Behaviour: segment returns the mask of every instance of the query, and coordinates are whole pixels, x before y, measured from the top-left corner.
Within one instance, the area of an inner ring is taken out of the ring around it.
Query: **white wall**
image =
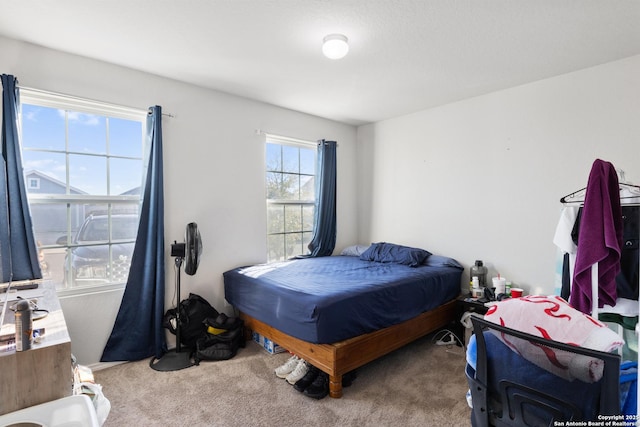
[[[183,241],[186,223],[197,221],[203,240],[204,249],[199,268],[195,276],[182,275],[182,298],[192,292],[200,294],[220,311],[230,311],[224,305],[223,272],[236,266],[266,261],[266,228],[263,137],[256,135],[255,130],[315,141],[321,138],[338,140],[338,187],[337,250],[357,241],[356,200],[356,128],[351,126],[198,87],[109,64],[7,39],[0,37],[0,72],[15,75],[23,86],[141,108],[159,104],[174,118],[163,117],[165,198],[166,292],[166,307],[172,306],[175,279],[173,261],[169,254],[170,245],[174,240]],[[121,291],[65,298],[61,302],[71,335],[73,351],[80,363],[90,365],[98,361],[111,329],[121,297]]]
[[[468,268],[477,259],[484,260],[493,275],[497,271],[529,292],[550,294],[554,292],[556,249],[552,242],[561,207],[558,199],[571,192],[585,187],[593,161],[598,157],[625,171],[628,179],[640,184],[640,55],[627,59],[365,126],[358,128],[359,218],[359,242],[386,241],[418,246],[457,259]]]

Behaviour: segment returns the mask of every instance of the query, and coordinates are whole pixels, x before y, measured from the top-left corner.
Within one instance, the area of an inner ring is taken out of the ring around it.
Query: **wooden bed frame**
[[[421,314],[416,317],[399,324],[332,344],[315,344],[301,340],[286,334],[244,313],[240,313],[240,317],[244,320],[247,331],[254,331],[275,342],[292,353],[297,355],[329,375],[329,395],[334,398],[340,398],[342,394],[342,376],[347,373],[407,344],[456,320],[457,314],[457,301],[453,300],[430,311]]]

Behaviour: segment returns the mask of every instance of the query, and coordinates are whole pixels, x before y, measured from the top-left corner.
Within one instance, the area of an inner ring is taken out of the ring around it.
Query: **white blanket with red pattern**
[[[531,296],[505,300],[492,305],[485,316],[486,320],[506,327],[551,340],[604,352],[611,352],[623,345],[625,341],[603,323],[573,308],[563,298],[556,296]],[[567,380],[579,379],[585,382],[597,382],[603,375],[603,360],[537,345],[525,340],[504,336],[494,331],[497,337],[514,351],[531,362]]]

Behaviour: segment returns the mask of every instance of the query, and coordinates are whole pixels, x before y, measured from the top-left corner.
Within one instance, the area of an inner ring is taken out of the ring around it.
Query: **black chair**
[[[472,425],[476,427],[495,426],[553,426],[555,422],[598,420],[598,415],[620,415],[620,356],[548,340],[492,323],[474,315],[471,319],[476,341],[476,370],[467,362],[466,373],[471,392],[473,408],[471,416]],[[509,348],[493,332],[508,340],[523,339],[533,344],[599,359],[604,362],[603,377],[597,382],[587,383],[577,379],[570,381],[555,375],[525,359]]]

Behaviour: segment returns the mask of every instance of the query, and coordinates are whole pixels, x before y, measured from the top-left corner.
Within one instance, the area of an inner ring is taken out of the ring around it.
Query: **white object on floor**
[[[293,355],[282,365],[274,370],[277,377],[285,379],[297,366],[300,359],[297,355]]]
[[[448,332],[445,336],[436,342],[437,345],[440,346],[456,345],[457,342],[455,337],[453,333],[449,332]]]
[[[0,427],[5,427],[20,423],[30,423],[50,427],[100,427],[95,410],[90,398],[85,395],[75,395],[23,409],[0,416]]]

